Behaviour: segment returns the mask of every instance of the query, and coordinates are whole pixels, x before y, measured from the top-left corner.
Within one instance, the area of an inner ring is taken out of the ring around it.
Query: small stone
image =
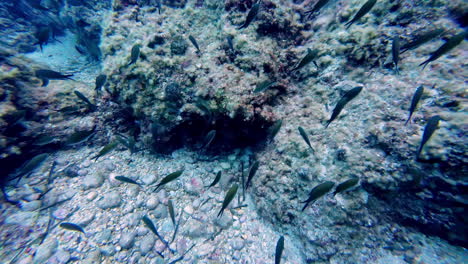
[[[224,229],[228,228],[229,227],[233,224],[232,218],[229,213],[225,212],[224,213],[222,216],[215,219],[214,222],[215,225],[220,227]]]
[[[76,217],[76,221],[73,221],[83,227],[87,226],[93,220],[94,220],[95,215],[95,211],[87,209],[85,209],[77,212]]]
[[[168,214],[168,212],[166,206],[162,205],[163,204],[159,204],[157,208],[154,211],[154,216],[157,218],[166,218]]]
[[[52,215],[57,219],[62,220],[66,219],[71,213],[71,209],[66,207],[62,207],[64,208],[60,208],[54,211]]]
[[[140,180],[146,185],[150,185],[156,182],[156,175],[154,174],[146,174],[148,175],[144,175],[140,177]]]
[[[20,202],[20,204],[21,210],[26,211],[34,211],[40,208],[41,206],[41,201],[35,200],[37,201],[25,202],[24,201]]]
[[[187,205],[183,210],[184,210],[184,212],[190,215],[193,214],[194,211],[192,206],[191,205]]]
[[[155,209],[158,205],[159,204],[159,200],[156,197],[152,196],[146,201],[146,207],[151,210]]]
[[[58,241],[54,238],[49,238],[51,239],[47,239],[44,243],[37,247],[36,252],[34,258],[34,263],[47,263],[47,260],[54,254],[57,249]]]
[[[101,262],[101,254],[100,250],[95,250],[86,254],[86,258],[80,263],[87,264],[100,264]]]
[[[86,175],[86,176],[83,180],[82,187],[86,190],[93,188],[97,188],[101,186],[104,182],[104,177],[99,173],[93,172],[95,173],[90,173]]]
[[[4,222],[4,224],[11,224],[24,226],[28,227],[30,226],[34,226],[37,218],[40,214],[36,211],[37,212],[18,212],[7,216]]]
[[[134,243],[136,234],[135,232],[124,232],[121,236],[120,240],[119,241],[119,245],[124,249],[128,249],[132,247]]]
[[[245,244],[244,240],[240,238],[236,238],[229,240],[229,242],[231,246],[234,250],[240,250],[244,248]]]
[[[190,238],[194,239],[206,236],[209,234],[208,230],[208,226],[205,224],[200,223],[198,222],[194,222],[190,228],[184,233],[184,235]]]
[[[121,197],[121,196],[118,192],[114,191],[112,192],[106,193],[103,198],[96,203],[99,208],[104,209],[114,208],[120,206],[121,202],[122,202]]]
[[[71,257],[69,252],[68,252],[62,248],[59,248],[52,257],[50,261],[52,263],[68,263]]]
[[[96,242],[100,243],[101,244],[107,243],[111,238],[112,233],[111,230],[107,229],[106,229],[102,231],[97,233],[95,237]]]
[[[137,229],[137,236],[143,236],[147,234],[148,232],[148,228],[141,226],[140,225]]]
[[[107,245],[105,246],[101,248],[100,247],[101,253],[105,256],[113,256],[115,254],[116,250],[114,246],[112,245]]]
[[[140,241],[140,251],[142,255],[145,255],[149,253],[153,247],[155,243],[155,239],[153,235],[147,235],[149,236],[144,236]]]
[[[231,164],[227,162],[221,162],[220,165],[221,168],[225,170],[229,170],[231,168]]]
[[[90,201],[94,200],[97,196],[97,192],[93,191],[89,192],[86,196],[86,198],[89,202]]]

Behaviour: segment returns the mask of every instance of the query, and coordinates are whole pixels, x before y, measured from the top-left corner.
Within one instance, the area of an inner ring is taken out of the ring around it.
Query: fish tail
[[[307,203],[303,206],[302,211],[304,211],[308,205],[308,203]]]
[[[325,125],[325,129],[328,128],[328,127],[331,122],[330,120],[328,121],[327,121]]]
[[[418,66],[423,66],[422,70],[423,68],[423,71],[428,64],[429,64],[430,60],[431,59],[429,59],[425,61]]]
[[[354,22],[355,21],[352,20],[348,21],[345,25],[346,29],[350,29],[349,28]]]
[[[410,120],[412,115],[410,114],[404,125],[405,127],[407,124]]]
[[[236,29],[238,29],[238,30],[242,29],[246,27],[246,23],[245,23]]]
[[[221,209],[217,216],[218,217],[222,216],[222,215],[224,211],[224,209]]]

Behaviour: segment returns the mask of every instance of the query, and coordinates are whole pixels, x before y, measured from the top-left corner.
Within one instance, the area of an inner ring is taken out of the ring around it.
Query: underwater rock
[[[182,36],[178,35],[177,35],[175,36],[174,36],[171,42],[170,47],[171,53],[174,55],[183,55],[185,54],[187,49],[188,49],[188,42]]]

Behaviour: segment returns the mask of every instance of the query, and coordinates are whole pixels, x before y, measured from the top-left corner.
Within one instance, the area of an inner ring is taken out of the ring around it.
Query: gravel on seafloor
[[[222,162],[229,162],[233,170],[223,170],[224,175],[233,175],[234,181],[238,180],[240,157],[233,159],[225,158],[220,161],[189,163],[184,159],[191,159],[194,153],[178,149],[176,157],[158,157],[142,152],[131,154],[127,151],[115,151],[96,162],[86,162],[89,156],[100,148],[83,148],[79,150],[60,151],[56,153],[30,176],[22,179],[16,188],[7,186],[7,194],[21,193],[17,200],[37,194],[38,199],[30,202],[43,202],[42,207],[58,204],[45,210],[31,210],[29,206],[19,208],[8,204],[3,204],[0,213],[2,224],[0,236],[6,242],[0,251],[3,260],[11,260],[18,252],[22,251],[15,263],[67,263],[72,260],[82,263],[168,263],[182,257],[181,263],[273,263],[276,243],[280,235],[285,235],[284,263],[305,263],[294,237],[279,233],[269,224],[260,219],[248,194],[245,202],[238,203],[237,197],[221,217],[217,217],[226,191],[231,183],[223,183],[209,189],[202,187],[209,185],[218,170],[222,170]],[[420,259],[422,263],[457,263],[468,256],[465,251],[441,242],[441,240],[406,230],[409,238],[419,242],[409,257]],[[363,256],[369,254],[376,263],[404,263],[405,254],[395,255],[392,251],[380,248],[373,252],[362,252]],[[157,183],[162,177],[182,167],[185,171],[179,179],[169,183],[157,192],[153,192],[154,186],[142,183],[148,175],[154,175]],[[172,253],[165,246],[144,224],[141,219],[146,215],[153,221],[160,235],[169,243]],[[174,227],[168,213],[167,200],[172,199],[175,208],[176,220],[181,225],[173,242]],[[64,173],[71,164],[87,170],[88,174],[76,177],[67,177]],[[85,230],[85,234],[67,230],[56,225],[63,221],[79,224]],[[115,175],[125,175],[143,184],[138,186],[116,181]],[[36,239],[45,232],[49,219],[49,209],[54,220],[44,242],[40,245]],[[48,185],[44,185],[53,159],[59,160]],[[337,195],[337,202],[352,211],[356,205]],[[344,263],[341,255],[335,255],[328,263]],[[84,181],[102,182],[93,188]],[[41,190],[50,190],[41,200]],[[325,226],[322,232],[328,232]],[[187,189],[187,184],[194,185]]]

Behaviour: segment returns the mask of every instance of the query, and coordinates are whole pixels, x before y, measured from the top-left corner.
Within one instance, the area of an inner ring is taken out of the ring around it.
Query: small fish
[[[427,42],[428,42],[444,33],[445,29],[436,29],[418,35],[414,37],[411,41],[401,46],[401,53],[403,53],[409,50],[414,49],[422,45]]]
[[[281,236],[277,242],[276,246],[275,257],[275,264],[280,264],[283,251],[284,247],[284,236]]]
[[[219,181],[221,177],[222,172],[220,171],[219,170],[214,180],[208,187],[209,188],[215,186]]]
[[[213,141],[216,135],[216,130],[212,130],[208,132],[203,141],[204,142],[202,148],[200,149],[207,149]]]
[[[420,100],[422,96],[424,91],[424,87],[421,85],[416,90],[414,94],[411,102],[411,106],[410,106],[408,119],[406,120],[405,125],[409,122],[416,108],[418,103]]]
[[[232,51],[234,51],[233,41],[233,37],[232,35],[228,35],[226,38],[228,45],[229,49]]]
[[[203,117],[208,125],[209,125],[212,123],[213,117],[213,113],[209,105],[206,101],[200,99],[196,104],[197,107],[204,112],[204,116]]]
[[[154,190],[155,191],[156,191],[162,186],[176,179],[183,173],[184,169],[171,173],[164,177],[156,187]]]
[[[198,44],[195,38],[191,35],[189,35],[189,39],[193,45],[194,45],[197,50],[198,53],[200,53],[200,49]]]
[[[136,150],[135,145],[136,143],[133,137],[126,137],[121,135],[117,135],[116,137],[119,142],[123,145],[130,150],[130,153],[135,153]]]
[[[83,228],[77,224],[66,222],[62,222],[59,226],[62,228],[73,231],[77,231],[82,233],[85,234],[85,232]]]
[[[78,105],[73,105],[71,106],[66,106],[58,110],[60,112],[64,114],[69,115],[75,114],[80,112],[80,107],[76,106]]]
[[[142,220],[149,229],[157,236],[170,251],[173,252],[172,248],[171,250],[168,243],[157,231],[156,227],[152,221],[149,217],[145,215],[142,219]]]
[[[40,47],[41,53],[43,50],[43,45],[47,43],[49,39],[50,35],[50,31],[49,27],[40,27],[35,33],[34,37],[35,36],[37,40],[37,42],[32,45],[39,45]]]
[[[32,158],[23,165],[17,174],[19,176],[27,174],[31,172],[42,164],[43,161],[46,160],[49,155],[45,153],[43,153],[38,155],[37,155]]]
[[[247,177],[246,188],[245,186],[246,190],[249,186],[252,179],[256,173],[259,167],[259,163],[258,161],[254,161],[254,162],[251,167],[249,171],[248,178]]]
[[[104,84],[106,83],[107,77],[106,75],[100,74],[102,75],[97,76],[95,82],[95,90],[99,92]]]
[[[141,45],[139,44],[137,44],[133,46],[131,50],[131,60],[129,64],[126,66],[128,66],[136,62],[138,59],[140,55],[140,49]]]
[[[158,13],[161,14],[162,4],[161,5],[161,0],[156,0],[156,6],[158,10]]]
[[[437,115],[430,118],[427,123],[424,130],[422,139],[419,147],[417,153],[416,158],[419,159],[420,154],[424,146],[438,127],[439,121],[441,120],[440,116]]]
[[[72,80],[74,79],[70,78],[73,74],[66,75],[59,72],[54,71],[45,69],[40,69],[35,71],[35,74],[37,78],[41,79],[42,83],[43,82],[42,86],[47,86],[47,85],[49,82],[49,80],[63,80],[67,79]]]
[[[302,138],[303,138],[306,143],[311,149],[311,150],[315,152],[314,148],[312,147],[308,137],[307,134],[303,128],[299,126],[298,129]]]
[[[76,90],[75,89],[74,93],[79,99],[86,103],[89,109],[93,111],[96,109],[96,105],[92,104],[89,100],[89,99],[80,92]]]
[[[169,198],[168,203],[168,208],[169,214],[171,218],[172,224],[173,222],[174,228],[176,225],[175,214],[173,204],[171,200]]]
[[[337,186],[333,194],[334,197],[337,193],[338,193],[342,192],[354,186],[359,182],[359,178],[351,178],[337,185]]]
[[[87,131],[77,131],[70,135],[65,142],[65,145],[70,146],[79,144],[84,142],[91,138],[94,134],[94,130],[95,128],[92,129]]]
[[[345,93],[345,94],[338,102],[334,109],[330,118],[326,123],[326,129],[332,121],[337,117],[347,103],[357,96],[361,91],[363,87],[356,87]]]
[[[307,53],[301,60],[292,70],[291,72],[297,71],[311,62],[313,62],[316,67],[318,68],[318,65],[313,61],[317,56],[319,52],[317,49],[311,50],[309,47],[307,50]]]
[[[458,34],[454,36],[447,40],[444,44],[431,54],[431,56],[425,61],[418,66],[423,66],[423,69],[431,62],[436,60],[454,48],[458,45],[467,37],[468,33],[468,31],[464,31],[464,32]]]
[[[314,6],[309,10],[304,13],[309,16],[308,17],[308,18],[312,17],[315,13],[319,12],[320,9],[326,5],[329,1],[330,0],[318,0]]]
[[[261,4],[257,3],[255,4],[254,4],[248,13],[248,14],[244,23],[244,24],[239,27],[238,26],[238,30],[248,27],[253,20],[256,16],[259,10],[260,5]]]
[[[257,93],[265,91],[267,89],[272,86],[276,84],[276,81],[271,81],[267,80],[257,84],[257,85],[253,92],[253,93]]]
[[[113,141],[105,146],[100,150],[98,154],[91,158],[91,159],[95,159],[96,162],[97,160],[97,159],[105,155],[113,150],[118,146],[120,142],[116,141]]]
[[[395,70],[396,74],[399,74],[398,66],[400,50],[400,41],[398,36],[396,36],[393,38],[392,45],[392,56],[393,62],[395,66]]]
[[[277,120],[269,129],[269,137],[272,139],[276,136],[280,129],[282,125],[282,120],[280,119],[281,120]]]
[[[48,135],[41,135],[34,141],[33,145],[40,146],[44,146],[49,144],[53,142],[54,142],[55,138]]]
[[[359,10],[352,19],[345,24],[347,30],[353,23],[354,23],[357,21],[369,12],[375,4],[377,0],[368,0]]]
[[[137,185],[141,185],[139,183],[134,180],[124,176],[116,176],[115,179],[123,182]]]
[[[86,54],[86,52],[81,46],[77,45],[73,46],[75,47],[75,49],[79,54],[84,55]]]
[[[223,214],[224,211],[233,199],[234,198],[236,194],[238,189],[238,185],[236,184],[234,184],[228,191],[223,202],[222,207],[218,214],[218,218],[219,217]]]
[[[311,190],[309,194],[309,198],[306,201],[302,202],[306,204],[304,206],[302,209],[303,212],[309,204],[310,203],[314,203],[316,200],[324,195],[332,189],[334,185],[334,182],[328,181],[318,185]]]

